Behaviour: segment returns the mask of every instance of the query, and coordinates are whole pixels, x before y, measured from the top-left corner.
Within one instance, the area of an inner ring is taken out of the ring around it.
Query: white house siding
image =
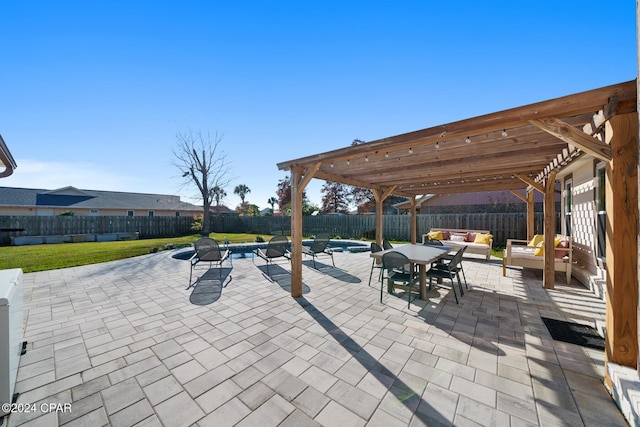
[[[572,207],[571,232],[573,240],[573,259],[576,264],[573,272],[575,277],[586,286],[592,289],[599,295],[603,297],[603,291],[605,287],[605,271],[596,258],[596,220],[597,216],[595,199],[596,195],[595,189],[597,184],[594,172],[594,160],[586,159],[570,169],[570,171],[559,178],[563,184],[563,192],[566,191],[564,185],[565,179],[570,177],[573,183],[572,194]],[[566,208],[564,204],[565,198],[563,193],[563,216]],[[566,231],[563,217],[563,233]]]

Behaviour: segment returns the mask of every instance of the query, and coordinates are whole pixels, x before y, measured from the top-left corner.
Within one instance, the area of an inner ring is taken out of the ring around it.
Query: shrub
[[[258,235],[257,237],[256,235],[255,242],[261,243],[265,242],[265,240],[262,236]]]
[[[191,226],[191,231],[195,233],[198,233],[202,231],[203,223],[203,215],[198,215],[200,216],[194,216],[193,218],[193,222]]]
[[[375,229],[371,230],[368,230],[361,233],[361,239],[370,240],[375,239]]]

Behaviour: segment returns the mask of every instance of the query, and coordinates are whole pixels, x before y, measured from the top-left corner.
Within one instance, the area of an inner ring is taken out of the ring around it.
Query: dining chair
[[[424,245],[431,246],[445,246],[440,240],[432,239],[428,239],[423,242]],[[462,259],[457,268],[458,272],[462,272],[463,277],[466,289],[468,289],[468,285],[465,272],[463,268]],[[441,264],[445,260],[450,260],[456,255],[448,253],[448,254],[444,255],[440,258],[439,262],[433,264]],[[463,253],[467,250],[467,246],[463,246]]]
[[[410,309],[411,295],[414,291],[419,293],[419,286],[415,288],[414,284],[418,282],[419,278],[415,275],[414,270],[407,256],[401,253],[394,251],[386,252],[382,257],[383,271],[387,273],[387,284],[388,288],[391,288],[391,284],[398,282],[404,283],[408,296],[408,306]],[[380,293],[380,301],[382,302],[383,298],[384,280],[383,276]]]
[[[379,269],[378,280],[382,280],[383,265],[382,264],[377,262],[378,260],[374,258],[372,261],[372,265],[371,268],[369,281],[368,286],[370,286],[372,276],[374,269]],[[379,252],[383,250],[382,247],[375,242],[372,242],[370,251],[373,253]]]
[[[385,239],[383,239],[382,246],[384,250],[393,249],[393,247],[391,243]]]
[[[459,265],[466,247],[464,247],[458,250],[451,260],[446,261],[441,264],[437,264],[429,269],[426,274],[429,279],[429,291],[432,287],[432,278],[441,279],[450,279],[452,289],[457,304],[459,301],[455,288],[454,279],[456,279],[459,287],[461,298],[464,294],[459,273]]]

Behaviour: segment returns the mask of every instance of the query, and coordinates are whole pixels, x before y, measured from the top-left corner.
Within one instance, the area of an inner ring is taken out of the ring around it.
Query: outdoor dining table
[[[383,255],[389,252],[398,252],[406,256],[411,263],[419,266],[420,299],[427,300],[426,279],[427,266],[447,255],[452,248],[443,246],[431,246],[416,244],[408,244],[402,245],[389,249],[377,252],[371,253],[370,257],[381,260]]]

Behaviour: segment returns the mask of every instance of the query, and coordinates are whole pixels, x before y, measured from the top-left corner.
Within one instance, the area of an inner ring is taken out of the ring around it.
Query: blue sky
[[[277,169],[276,163],[347,146],[356,138],[368,141],[634,79],[638,72],[634,0],[606,2],[586,1],[295,1],[73,1],[0,1],[0,53],[0,131],[19,166],[12,177],[3,179],[0,185],[33,188],[57,188],[69,185],[79,188],[181,195],[188,202],[197,190],[180,187],[179,173],[171,164],[177,133],[191,130],[223,135],[220,147],[226,154],[234,178],[224,203],[234,208],[241,200],[233,194],[234,185],[245,184],[252,190],[246,200],[264,208],[285,174]],[[322,181],[313,179],[307,190],[310,201],[320,205]]]

